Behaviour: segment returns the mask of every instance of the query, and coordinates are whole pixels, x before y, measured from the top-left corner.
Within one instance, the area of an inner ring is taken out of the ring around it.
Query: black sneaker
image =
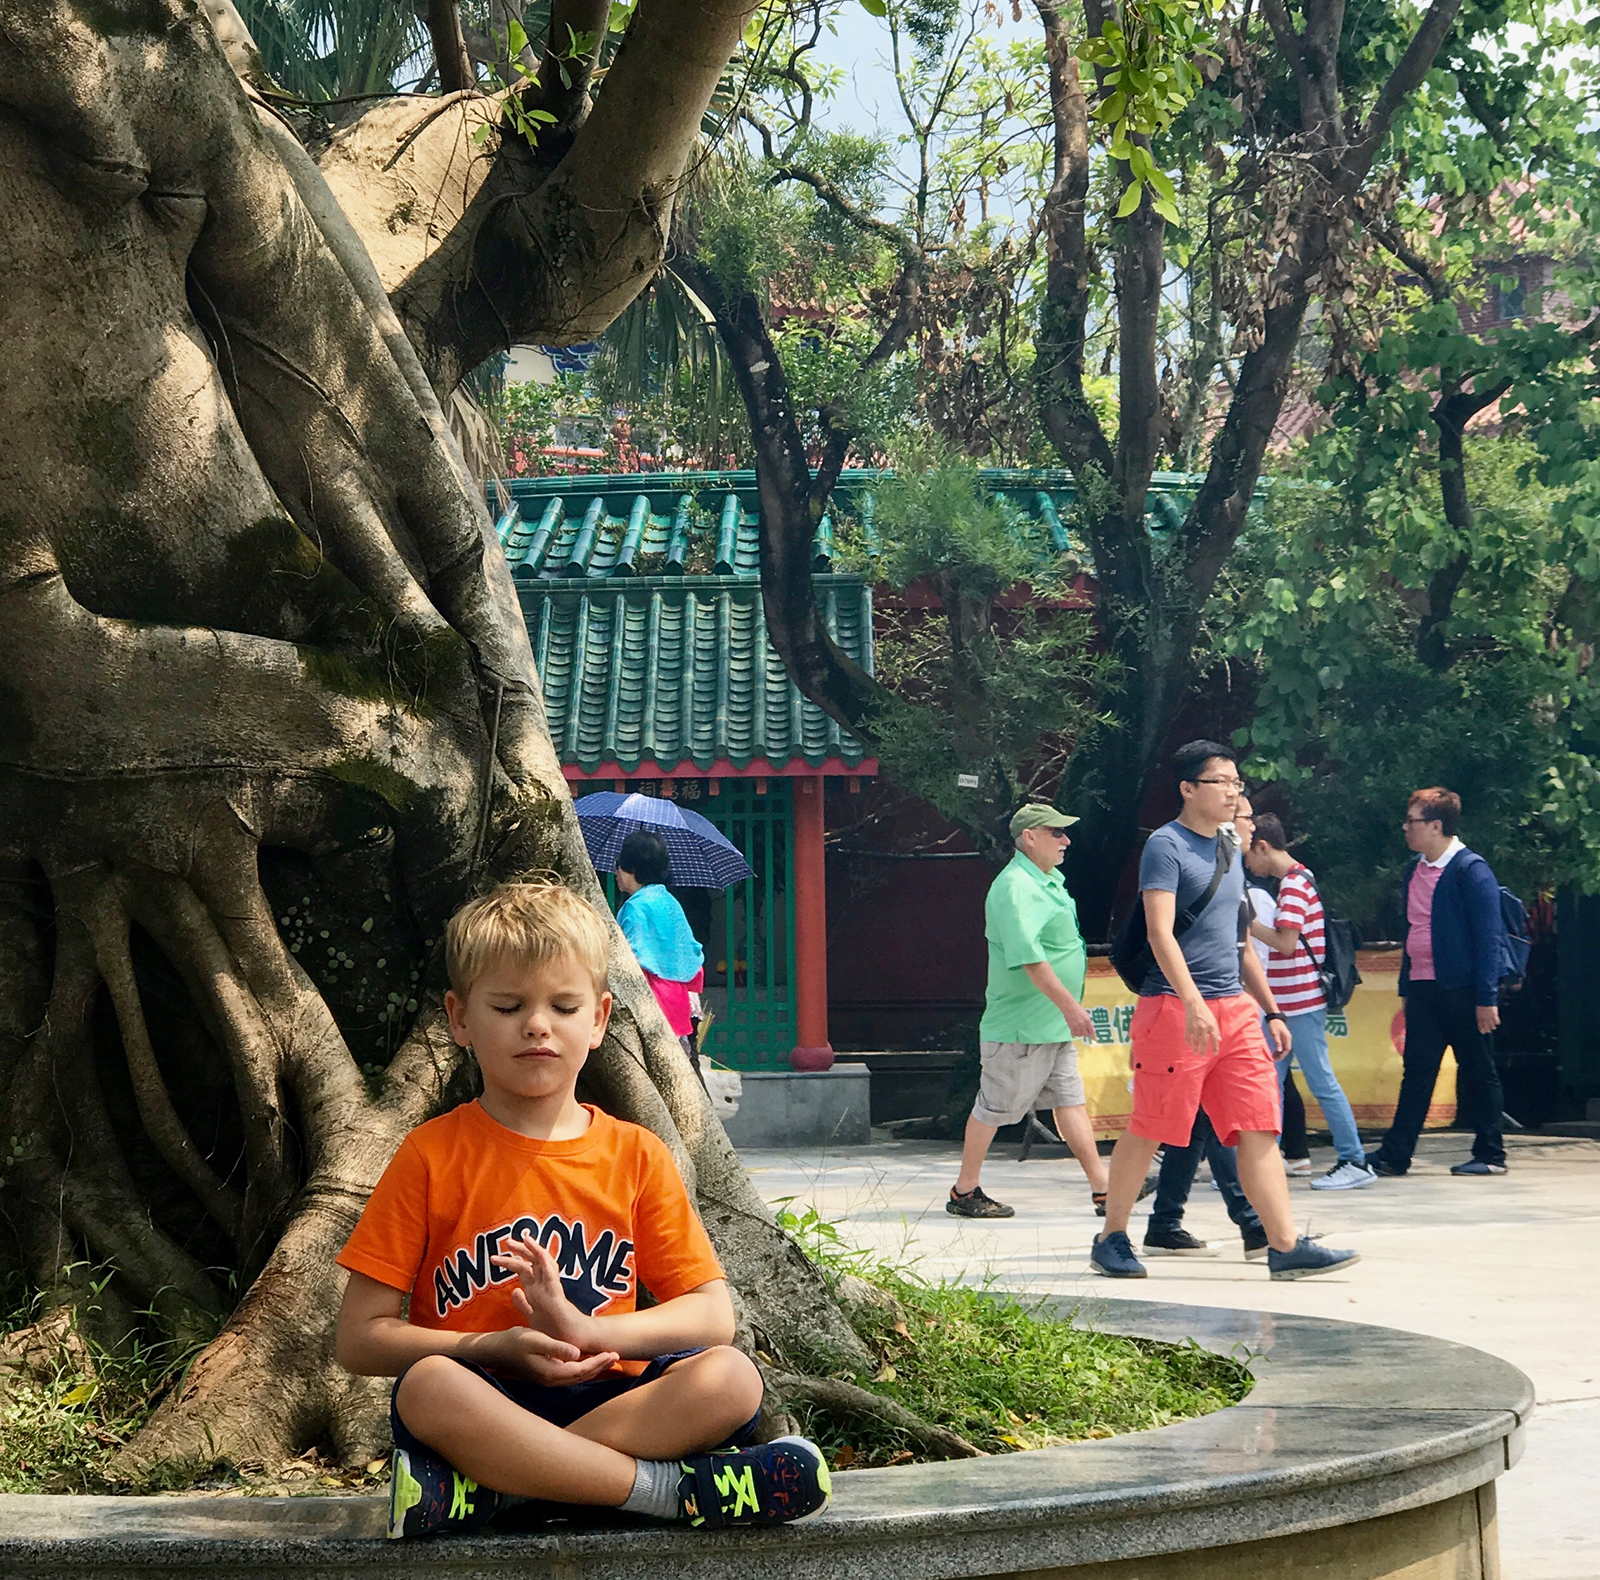
[[[1508,1173],[1507,1164],[1490,1162],[1479,1159],[1473,1159],[1451,1168],[1450,1173],[1456,1176],[1501,1176]]]
[[[1268,1238],[1264,1230],[1259,1227],[1253,1230],[1242,1232],[1244,1257],[1248,1261],[1255,1261],[1266,1257],[1270,1248]]]
[[[750,1448],[690,1456],[680,1462],[682,1473],[678,1491],[683,1517],[694,1527],[715,1528],[733,1524],[786,1523],[808,1518],[828,1507],[832,1482],[827,1462],[815,1444],[802,1437],[790,1436]]]
[[[987,1219],[1009,1218],[1015,1216],[1015,1209],[1009,1205],[998,1202],[987,1196],[980,1186],[975,1186],[969,1193],[958,1193],[953,1187],[945,1204],[945,1209],[949,1214],[966,1218]]]
[[[1403,1178],[1408,1170],[1393,1165],[1383,1158],[1381,1152],[1365,1153],[1365,1166],[1380,1177],[1391,1178]]]
[[[1102,1276],[1127,1279],[1141,1279],[1147,1276],[1146,1269],[1134,1254],[1129,1238],[1125,1232],[1117,1231],[1097,1239],[1092,1243],[1090,1257],[1093,1272]]]
[[[440,1456],[426,1449],[395,1449],[391,1461],[391,1484],[388,1535],[391,1539],[424,1537],[447,1533],[462,1534],[474,1531],[488,1523],[506,1502],[502,1495],[461,1474]]]
[[[1136,1198],[1136,1202],[1144,1200],[1157,1190],[1159,1182],[1159,1171],[1148,1174]],[[1091,1198],[1096,1216],[1103,1218],[1106,1214],[1107,1192],[1091,1192]]]
[[[1180,1256],[1209,1257],[1219,1255],[1219,1250],[1180,1227],[1164,1231],[1147,1229],[1143,1239],[1142,1248],[1146,1254],[1160,1256]]]

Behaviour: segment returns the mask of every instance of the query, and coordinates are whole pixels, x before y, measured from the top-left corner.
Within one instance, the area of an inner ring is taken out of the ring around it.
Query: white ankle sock
[[[633,1489],[621,1507],[624,1511],[642,1514],[665,1520],[674,1520],[683,1517],[678,1492],[682,1469],[677,1461],[657,1461],[640,1458],[636,1460],[636,1475]]]

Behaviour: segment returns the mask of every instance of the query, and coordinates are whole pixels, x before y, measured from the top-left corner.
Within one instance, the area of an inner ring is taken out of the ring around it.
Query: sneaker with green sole
[[[830,1469],[818,1446],[805,1438],[790,1436],[740,1450],[694,1455],[682,1460],[679,1496],[684,1518],[694,1527],[717,1528],[735,1524],[787,1523],[811,1517],[828,1507],[831,1491]]]
[[[391,1539],[407,1539],[445,1534],[462,1534],[480,1529],[499,1511],[505,1501],[500,1494],[463,1475],[441,1457],[424,1449],[395,1449],[391,1461],[391,1481],[388,1535]]]

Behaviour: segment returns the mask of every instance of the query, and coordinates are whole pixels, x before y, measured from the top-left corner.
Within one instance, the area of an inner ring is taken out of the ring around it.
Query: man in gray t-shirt
[[[1354,1251],[1335,1251],[1297,1234],[1277,1142],[1282,1103],[1274,1063],[1261,1034],[1264,1013],[1278,1055],[1289,1052],[1290,1036],[1255,952],[1247,948],[1248,919],[1244,914],[1244,867],[1230,830],[1243,786],[1231,748],[1203,739],[1179,748],[1172,765],[1182,807],[1179,818],[1152,833],[1140,864],[1140,897],[1154,963],[1145,977],[1131,1027],[1132,1115],[1112,1154],[1105,1230],[1090,1247],[1094,1272],[1121,1279],[1146,1276],[1127,1237],[1127,1222],[1150,1161],[1159,1145],[1186,1146],[1202,1104],[1223,1146],[1236,1146],[1240,1183],[1267,1236],[1269,1271],[1274,1280],[1303,1278],[1359,1261]],[[1187,925],[1184,920],[1216,881],[1210,898]]]
[[[1175,894],[1175,913],[1180,917],[1206,893],[1215,873],[1219,839],[1227,843],[1229,866],[1208,904],[1182,936],[1181,951],[1195,987],[1206,1000],[1235,997],[1241,993],[1239,934],[1240,906],[1245,890],[1245,868],[1229,826],[1206,838],[1176,820],[1157,829],[1150,835],[1140,861],[1139,891],[1158,890]],[[1158,964],[1151,965],[1140,994],[1178,996]]]

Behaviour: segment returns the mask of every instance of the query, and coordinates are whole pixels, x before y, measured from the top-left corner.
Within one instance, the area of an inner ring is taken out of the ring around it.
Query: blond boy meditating
[[[817,1447],[801,1437],[752,1446],[763,1387],[755,1365],[731,1345],[736,1321],[724,1275],[666,1146],[653,1134],[575,1100],[577,1075],[604,1035],[610,1010],[603,923],[577,895],[558,885],[510,884],[464,906],[448,925],[448,1014],[455,1042],[472,1050],[482,1075],[483,1095],[412,1131],[383,1175],[338,1261],[350,1274],[338,1325],[337,1358],[355,1374],[394,1377],[391,1537],[474,1530],[520,1499],[615,1508],[698,1526],[797,1520],[827,1505],[829,1472]],[[638,1309],[641,1282],[657,1304]]]

